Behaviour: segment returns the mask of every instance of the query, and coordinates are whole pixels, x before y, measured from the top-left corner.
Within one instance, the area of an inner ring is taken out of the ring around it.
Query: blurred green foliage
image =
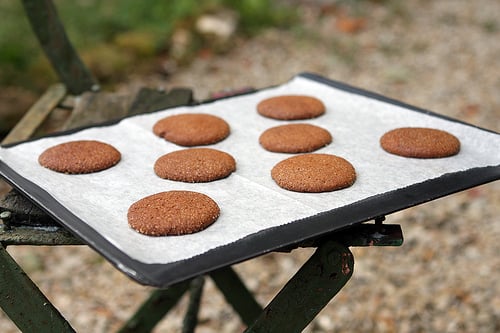
[[[281,26],[292,23],[296,16],[292,8],[280,6],[270,0],[243,0],[239,1],[221,0],[198,1],[194,0],[171,1],[157,0],[140,1],[134,0],[78,0],[72,1],[54,0],[60,17],[72,42],[80,53],[95,49],[101,54],[110,54],[114,52],[103,52],[103,45],[111,45],[124,40],[117,37],[124,33],[137,32],[134,38],[143,40],[139,54],[144,57],[160,53],[168,47],[168,40],[176,26],[192,27],[195,18],[204,13],[217,10],[222,7],[233,9],[239,13],[239,33],[249,35],[257,33],[260,29],[271,26]],[[2,20],[0,27],[0,84],[28,86],[37,84],[38,80],[31,80],[34,75],[51,77],[52,73],[42,67],[48,67],[25,15],[21,0],[0,0],[0,13]],[[146,40],[149,44],[145,45]]]

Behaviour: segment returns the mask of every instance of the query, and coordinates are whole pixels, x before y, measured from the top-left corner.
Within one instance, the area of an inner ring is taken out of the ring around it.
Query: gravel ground
[[[250,40],[237,40],[234,49],[222,56],[213,55],[198,58],[189,67],[180,69],[167,76],[132,77],[121,89],[132,89],[141,84],[164,87],[185,86],[193,87],[197,98],[205,98],[213,92],[225,89],[251,86],[257,88],[283,83],[299,72],[309,71],[370,90],[496,131],[500,131],[500,2],[492,0],[414,1],[403,2],[390,1],[384,7],[376,2],[362,2],[358,9],[366,20],[364,28],[356,33],[345,33],[336,28],[341,16],[338,11],[319,10],[317,6],[301,6],[304,24],[288,31],[268,30]],[[401,224],[405,237],[404,246],[395,248],[353,248],[355,267],[352,279],[308,327],[306,332],[500,332],[500,284],[496,281],[500,273],[500,181],[459,193],[388,216],[387,223]],[[117,330],[152,289],[135,284],[87,247],[59,247],[55,248],[13,247],[8,250],[79,332],[107,332]],[[235,266],[262,304],[266,304],[313,251],[301,248],[289,254],[270,254]],[[243,330],[243,325],[212,284],[207,280],[197,332],[236,332]],[[186,303],[185,299],[158,325],[157,332],[179,332]],[[15,327],[0,313],[0,332],[16,332]]]

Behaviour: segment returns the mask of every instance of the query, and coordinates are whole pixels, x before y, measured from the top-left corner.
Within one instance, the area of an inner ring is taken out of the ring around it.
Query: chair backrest
[[[55,6],[52,0],[22,0],[24,8],[33,30],[43,50],[60,79],[71,94],[78,95],[85,91],[98,90],[99,86],[95,78],[81,60],[71,43],[60,20]]]

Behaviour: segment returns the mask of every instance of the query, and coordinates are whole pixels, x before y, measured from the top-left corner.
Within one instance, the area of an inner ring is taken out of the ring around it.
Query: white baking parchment
[[[44,189],[51,196],[116,247],[135,260],[145,263],[165,264],[187,259],[269,228],[282,225],[356,202],[375,195],[395,190],[451,173],[479,167],[500,165],[500,135],[345,91],[299,76],[282,85],[249,94],[191,107],[183,107],[127,118],[114,125],[90,128],[67,135],[44,138],[0,150],[0,159],[20,175]],[[256,106],[262,99],[283,94],[307,94],[321,99],[327,107],[325,115],[303,122],[317,125],[330,130],[334,142],[316,152],[339,155],[350,161],[356,169],[357,179],[353,187],[329,193],[296,193],[279,188],[270,177],[270,171],[275,164],[292,155],[268,152],[259,145],[258,138],[264,130],[287,122],[262,117],[256,111]],[[170,115],[189,112],[214,114],[226,120],[231,128],[231,135],[222,142],[209,146],[231,154],[237,160],[237,170],[227,178],[209,183],[193,184],[159,179],[152,170],[156,159],[166,153],[184,148],[156,137],[151,130],[156,121]],[[215,223],[205,230],[194,234],[181,236],[153,237],[142,235],[129,228],[126,217],[129,205],[146,196],[168,190],[189,190],[203,193],[214,199],[220,207],[221,215]],[[56,144],[79,139],[99,140],[111,144],[121,152],[122,160],[114,167],[94,174],[70,175],[54,172],[40,166],[37,159],[44,150]],[[379,147],[379,139],[386,131],[403,126],[431,127],[445,130],[458,137],[461,143],[461,152],[456,156],[439,159],[411,159],[388,154]]]

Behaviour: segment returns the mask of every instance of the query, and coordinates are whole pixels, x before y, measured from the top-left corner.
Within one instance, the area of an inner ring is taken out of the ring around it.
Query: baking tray
[[[283,84],[247,94],[187,107],[181,107],[125,118],[116,122],[76,130],[0,148],[0,175],[64,226],[88,244],[124,273],[143,284],[164,287],[197,275],[312,239],[413,206],[485,183],[500,179],[500,135],[426,110],[310,73],[302,73]],[[322,126],[332,133],[333,143],[317,151],[342,156],[354,164],[359,178],[349,189],[319,194],[290,192],[280,188],[271,180],[270,171],[273,165],[292,155],[267,152],[258,145],[258,137],[266,129],[286,122],[265,118],[257,114],[255,107],[264,98],[284,94],[307,94],[321,98],[327,107],[325,115],[304,122]],[[156,137],[150,129],[157,120],[169,115],[189,112],[216,114],[228,121],[232,132],[227,139],[210,147],[225,151],[233,155],[237,162],[237,171],[227,178],[210,183],[191,184],[162,180],[153,174],[152,165],[157,158],[165,153],[183,148]],[[181,189],[202,192],[213,198],[221,208],[221,215],[218,221],[205,230],[195,234],[182,236],[154,237],[140,235],[128,227],[125,215],[128,206],[142,197],[162,191]],[[38,155],[45,149],[58,143],[78,139],[94,139],[111,143],[122,152],[122,162],[110,169],[89,175],[63,175],[40,167],[37,162]],[[442,159],[411,159],[388,154],[379,147],[378,140],[388,130],[403,126],[420,126],[444,129],[457,136],[462,144],[459,155]]]

